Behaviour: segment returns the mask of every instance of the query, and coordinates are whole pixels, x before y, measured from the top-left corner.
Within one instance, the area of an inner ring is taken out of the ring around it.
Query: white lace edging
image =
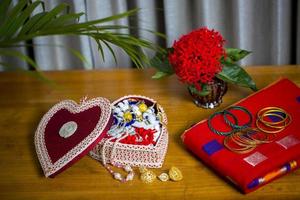
[[[99,97],[90,100],[84,101],[78,105],[75,101],[69,100],[65,100],[58,103],[51,108],[43,117],[39,124],[37,129],[35,133],[34,141],[37,154],[39,160],[41,164],[43,170],[46,177],[50,176],[61,169],[68,164],[90,146],[101,134],[106,127],[111,115],[111,106],[110,101],[104,98]],[[45,129],[48,123],[53,116],[60,110],[65,109],[74,114],[82,112],[86,110],[95,106],[99,106],[101,110],[101,114],[100,118],[93,131],[83,140],[73,148],[70,150],[62,157],[54,163],[51,160],[46,146],[45,139]]]
[[[134,166],[142,166],[150,168],[158,168],[162,167],[167,150],[168,144],[168,133],[166,125],[167,123],[167,117],[162,107],[158,103],[158,108],[161,113],[162,117],[162,121],[164,125],[161,129],[161,133],[157,142],[155,146],[146,145],[137,145],[129,144],[117,143],[110,141],[105,141],[108,139],[104,139],[90,151],[89,155],[93,158],[99,161],[102,161],[102,152],[104,153],[106,162],[115,165],[119,165],[123,166],[127,165]],[[148,97],[137,95],[129,95],[121,98],[115,101],[114,101],[112,105],[115,105],[119,102],[129,98],[137,98],[147,100],[153,103],[157,102]],[[103,152],[103,146],[105,142],[105,152]],[[115,148],[113,154],[111,154],[113,147]]]

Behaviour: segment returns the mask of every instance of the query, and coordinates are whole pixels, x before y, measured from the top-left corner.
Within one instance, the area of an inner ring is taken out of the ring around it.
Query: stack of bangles
[[[281,108],[275,107],[267,107],[262,109],[257,113],[257,117],[256,124],[257,128],[250,128],[253,120],[252,114],[244,107],[240,106],[233,106],[223,111],[212,114],[208,119],[208,126],[211,131],[219,135],[226,136],[224,140],[224,146],[233,152],[242,154],[250,152],[254,149],[261,144],[272,142],[274,136],[277,136],[271,133],[277,133],[285,129],[291,122],[291,117],[286,111]],[[226,132],[222,132],[216,129],[212,125],[212,119],[218,115],[223,115],[223,118],[226,124],[231,127],[231,130]],[[243,112],[248,115],[248,121],[240,126],[238,120],[238,119],[230,110],[238,110]],[[229,120],[228,115],[233,119],[233,123]],[[276,119],[276,121],[271,121],[267,119]]]
[[[290,115],[283,109],[278,107],[267,107],[262,109],[257,113],[257,117],[256,124],[257,128],[261,131],[270,134],[274,134],[279,132],[283,130],[291,123],[292,119]],[[269,121],[268,122],[267,117],[270,119],[276,119],[273,121]]]

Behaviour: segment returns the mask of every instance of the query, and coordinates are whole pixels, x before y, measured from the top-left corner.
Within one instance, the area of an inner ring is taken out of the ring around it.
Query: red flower
[[[199,89],[199,83],[203,83],[205,84],[211,82],[214,77],[218,73],[222,70],[222,66],[220,62],[221,57],[225,56],[225,51],[223,47],[225,41],[219,32],[205,28],[201,28],[193,31],[186,35],[183,35],[179,40],[174,42],[173,47],[173,51],[169,53],[168,57],[171,64],[180,81],[187,84],[194,85]]]
[[[134,135],[130,135],[125,138],[119,141],[122,143],[127,144],[143,145],[147,145],[151,144],[155,145],[156,143],[154,140],[154,133],[157,131],[153,129],[149,129],[139,128],[135,127],[135,130],[136,134]]]

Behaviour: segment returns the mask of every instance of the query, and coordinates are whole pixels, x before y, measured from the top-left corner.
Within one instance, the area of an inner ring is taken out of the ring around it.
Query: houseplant
[[[250,52],[245,50],[232,48],[224,48],[224,43],[225,41],[219,32],[203,27],[182,36],[179,40],[174,42],[173,46],[162,52],[158,52],[155,57],[151,60],[151,66],[157,69],[157,71],[153,78],[161,78],[175,73],[181,82],[187,85],[189,91],[193,98],[196,105],[206,108],[213,108],[219,105],[222,101],[222,96],[227,92],[227,83],[231,83],[250,88],[255,91],[257,90],[256,85],[249,75],[237,62],[247,56]]]
[[[131,29],[131,27],[120,25],[111,25],[103,24],[122,18],[131,16],[137,13],[138,9],[129,10],[129,11],[104,18],[91,21],[88,21],[79,23],[78,20],[84,13],[74,13],[70,12],[69,5],[64,3],[59,4],[51,10],[45,10],[43,1],[18,0],[16,4],[13,5],[12,0],[2,0],[0,6],[0,56],[16,57],[17,58],[26,61],[34,70],[34,75],[41,74],[37,77],[43,78],[36,62],[30,57],[21,52],[10,49],[10,47],[17,47],[21,46],[32,47],[32,39],[39,37],[57,35],[64,35],[87,36],[93,39],[97,43],[99,52],[103,59],[104,59],[103,47],[105,46],[109,49],[116,61],[115,55],[111,45],[116,45],[125,51],[129,56],[134,64],[138,67],[143,67],[144,63],[149,63],[148,57],[144,54],[141,48],[145,48],[160,51],[158,46],[149,41],[136,37],[128,33],[118,33],[117,30],[122,29]],[[68,47],[64,47],[84,62],[85,62],[85,58],[77,51]],[[18,67],[0,61],[0,65],[7,68]],[[161,36],[164,35],[150,31],[154,34]],[[56,45],[61,47],[61,45],[53,44],[48,44],[51,46]],[[42,11],[38,10],[42,7]]]

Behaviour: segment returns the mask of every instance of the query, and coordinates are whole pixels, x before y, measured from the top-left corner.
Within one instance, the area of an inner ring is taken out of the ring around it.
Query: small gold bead
[[[183,176],[180,170],[176,167],[171,167],[169,171],[169,176],[171,180],[175,181],[179,181],[183,179]]]
[[[142,181],[143,182],[148,184],[149,183],[155,182],[154,181],[156,178],[156,176],[154,172],[149,170],[148,170],[144,173],[142,173],[140,178]]]
[[[169,180],[169,175],[167,173],[163,173],[158,176],[159,180],[162,180],[160,181],[165,182]]]
[[[147,172],[148,171],[147,168],[142,166],[143,167],[139,167],[139,171],[141,174]]]

